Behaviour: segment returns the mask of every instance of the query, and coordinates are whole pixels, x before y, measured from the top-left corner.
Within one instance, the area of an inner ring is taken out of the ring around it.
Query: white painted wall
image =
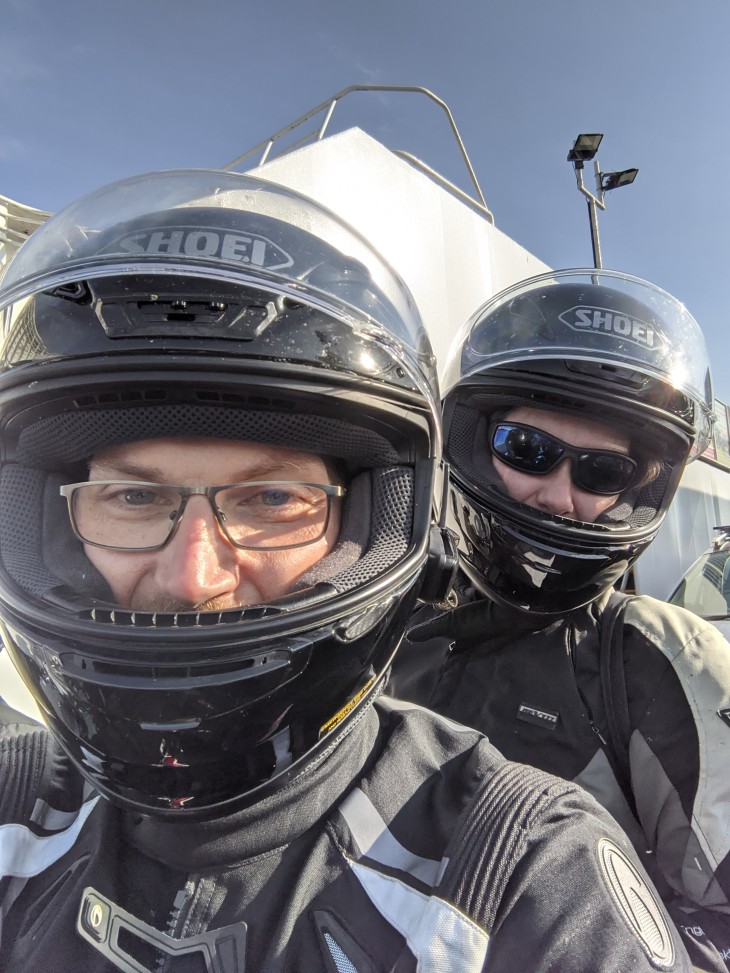
[[[360,129],[353,128],[296,150],[252,170],[250,174],[288,186],[325,205],[365,236],[408,284],[419,309],[441,368],[453,337],[473,312],[496,292],[517,281],[552,269],[495,227],[488,220]]]

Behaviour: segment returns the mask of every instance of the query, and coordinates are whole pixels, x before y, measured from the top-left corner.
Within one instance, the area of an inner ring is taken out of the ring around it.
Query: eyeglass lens
[[[275,549],[308,544],[320,538],[327,528],[330,496],[322,487],[302,483],[268,481],[264,483],[239,484],[217,489],[209,498],[224,532],[234,544],[249,548]],[[186,499],[177,487],[137,482],[89,483],[74,487],[72,509],[76,531],[83,540],[95,545],[117,549],[142,550],[161,546],[167,539],[181,515]]]
[[[637,465],[631,457],[618,451],[585,449],[572,446],[541,430],[520,423],[498,423],[493,430],[491,438],[491,449],[495,456],[513,468],[529,474],[546,475],[556,468],[563,459],[571,458],[571,476],[575,485],[588,492],[605,495],[617,494],[628,488],[635,476]]]

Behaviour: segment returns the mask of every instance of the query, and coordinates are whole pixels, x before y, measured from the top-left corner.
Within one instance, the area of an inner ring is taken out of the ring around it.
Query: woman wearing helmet
[[[463,972],[489,969],[584,969],[689,970],[687,956],[617,825],[574,786],[508,763],[476,731],[461,731],[434,715],[377,698],[428,567],[433,483],[440,447],[440,418],[430,348],[407,289],[362,238],[312,201],[271,183],[226,172],[165,172],[117,183],[80,200],[36,231],[14,260],[0,291],[5,324],[0,375],[0,621],[5,645],[38,705],[48,729],[5,711],[0,736],[1,967],[4,973],[185,971],[416,970],[442,965]],[[546,879],[555,869],[571,877],[569,894],[557,902]],[[531,841],[513,818],[527,794]],[[644,904],[634,924],[625,905],[629,891]],[[563,936],[566,909],[582,935]],[[519,864],[521,873],[508,897],[503,882]],[[480,800],[491,791],[511,798],[502,806]],[[502,848],[503,867],[492,875],[493,855]],[[469,840],[476,827],[492,850]]]
[[[730,789],[725,766],[730,740],[728,727],[717,713],[730,705],[729,648],[715,628],[691,614],[646,597],[623,598],[611,589],[656,535],[686,464],[708,444],[713,400],[704,341],[695,320],[677,300],[647,282],[618,273],[589,270],[556,272],[533,278],[502,292],[477,312],[454,343],[445,373],[445,455],[450,467],[450,512],[458,537],[463,576],[458,607],[439,616],[422,609],[396,664],[392,691],[483,731],[507,756],[581,783],[614,815],[630,835],[702,968],[724,970],[730,951]]]

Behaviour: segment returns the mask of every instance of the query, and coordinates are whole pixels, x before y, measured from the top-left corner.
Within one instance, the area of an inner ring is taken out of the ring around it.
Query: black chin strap
[[[450,598],[458,573],[458,541],[455,532],[444,526],[432,525],[430,531],[429,555],[419,596],[420,600],[429,604],[446,607],[453,607]]]
[[[443,481],[438,523],[432,524],[430,531],[428,559],[419,596],[421,601],[440,607],[454,607],[456,601],[452,594],[459,568],[458,539],[456,533],[445,526],[449,493],[449,479],[450,469],[448,463],[443,462],[442,466],[443,472]]]

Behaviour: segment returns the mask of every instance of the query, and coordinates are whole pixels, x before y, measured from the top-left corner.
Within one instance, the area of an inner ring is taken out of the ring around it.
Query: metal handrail
[[[309,111],[288,125],[225,165],[223,169],[230,171],[260,151],[260,157],[256,165],[261,166],[268,160],[276,142],[320,113],[325,111],[325,116],[318,130],[309,133],[280,153],[284,155],[305,144],[323,139],[336,106],[345,96],[354,92],[378,91],[416,93],[423,94],[442,108],[445,113],[476,193],[476,199],[461,190],[455,185],[413,156],[397,149],[394,153],[401,156],[449,189],[484,215],[490,223],[494,222],[493,215],[489,209],[450,109],[444,102],[428,89],[418,86],[376,85],[352,85],[342,90],[332,97]]]
[[[494,218],[487,206],[480,203],[445,177],[410,153],[404,150],[390,150],[396,155],[424,173],[432,179],[486,218],[490,223],[494,225]]]

